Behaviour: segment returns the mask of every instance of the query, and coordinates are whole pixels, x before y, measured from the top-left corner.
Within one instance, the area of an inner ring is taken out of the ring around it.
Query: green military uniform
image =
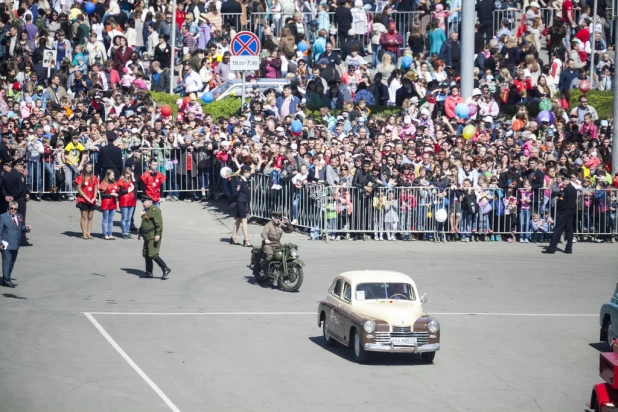
[[[265,273],[268,273],[268,267],[273,258],[274,250],[281,246],[280,240],[284,232],[289,233],[293,231],[293,228],[291,224],[287,222],[282,222],[276,225],[271,219],[265,226],[261,235],[263,240],[262,244],[262,248],[265,255],[264,264],[263,268]],[[274,212],[272,217],[281,217],[281,213]],[[273,283],[277,283],[276,273]],[[269,244],[265,244],[265,240],[270,240]]]
[[[139,232],[142,237],[144,242],[143,245],[142,254],[144,258],[149,258],[153,259],[158,257],[161,245],[163,226],[163,222],[161,210],[154,205],[147,209],[147,213],[142,215],[142,220]],[[158,242],[154,242],[155,236],[159,236],[160,238]]]
[[[145,207],[146,213],[141,214],[142,221],[139,229],[139,233],[143,238],[143,242],[142,255],[145,259],[146,271],[144,277],[148,278],[153,277],[153,261],[156,262],[163,272],[161,279],[165,279],[171,271],[166,265],[159,255],[162,238],[163,226],[163,221],[161,211],[158,207],[152,205]],[[143,196],[141,201],[146,202],[152,200],[147,196]],[[159,236],[159,240],[155,241],[155,236]]]

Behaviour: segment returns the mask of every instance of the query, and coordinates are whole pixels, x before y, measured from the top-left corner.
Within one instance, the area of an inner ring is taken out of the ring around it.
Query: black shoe
[[[14,288],[18,285],[10,281],[6,281],[6,280],[2,282],[2,285],[6,287],[13,288]]]
[[[139,277],[141,278],[153,278],[153,274],[149,272],[148,272],[144,273],[144,274]]]
[[[20,246],[24,247],[33,246],[33,244],[27,241],[25,241],[21,243]]]
[[[134,232],[138,232],[138,228],[134,226],[133,225],[130,229],[130,231]]]
[[[555,251],[549,250],[543,250],[542,253],[547,254],[555,254]]]
[[[163,269],[163,273],[161,277],[161,280],[165,280],[171,271],[171,269],[167,267]]]
[[[569,250],[570,251],[566,251],[565,249],[564,253],[567,254],[572,254],[573,252]]]

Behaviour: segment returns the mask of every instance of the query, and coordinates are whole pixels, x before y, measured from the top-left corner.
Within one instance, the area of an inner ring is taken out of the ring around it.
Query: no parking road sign
[[[236,36],[231,40],[230,49],[232,56],[230,60],[230,70],[258,70],[260,62],[259,59],[259,54],[261,50],[261,45],[259,39],[253,32],[243,31],[236,34]]]

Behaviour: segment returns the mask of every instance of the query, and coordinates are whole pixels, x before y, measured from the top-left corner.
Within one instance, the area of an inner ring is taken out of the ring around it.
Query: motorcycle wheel
[[[288,274],[279,280],[279,284],[282,290],[288,292],[294,292],[299,290],[303,282],[303,270],[299,265],[295,264],[288,265]]]
[[[261,262],[258,262],[258,263],[254,265],[253,272],[253,274],[257,282],[261,284],[262,283],[266,282],[268,280],[268,276],[262,273],[261,268]]]

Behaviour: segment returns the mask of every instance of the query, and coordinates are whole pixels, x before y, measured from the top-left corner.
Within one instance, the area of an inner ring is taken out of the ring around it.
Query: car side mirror
[[[427,303],[427,300],[426,293],[424,294],[420,297],[420,303],[423,304]]]

